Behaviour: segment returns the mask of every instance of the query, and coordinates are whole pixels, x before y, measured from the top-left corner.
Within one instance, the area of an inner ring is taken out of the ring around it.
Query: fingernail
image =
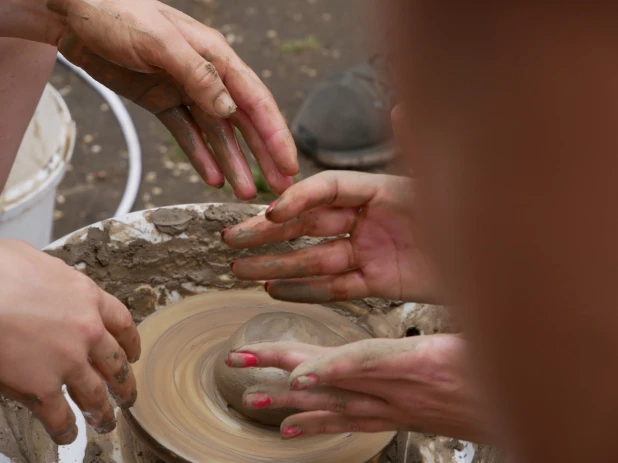
[[[223,239],[225,238],[225,234],[230,230],[230,227],[227,227],[220,232],[222,240]]]
[[[234,270],[235,260],[234,262],[233,260],[230,264],[230,268],[233,274]]]
[[[222,189],[224,187],[226,182],[224,181],[219,185],[215,186],[216,189]]]
[[[266,292],[268,292],[268,288],[270,284],[270,282],[268,281],[264,283],[264,288]]]
[[[269,206],[266,211],[265,214],[266,218],[270,220],[270,217],[275,206],[277,201],[273,201]]]
[[[312,374],[300,376],[293,381],[290,388],[294,390],[305,390],[309,389],[313,387],[318,383],[319,379],[316,375]]]
[[[59,445],[66,445],[70,444],[74,442],[78,434],[78,429],[76,425],[73,425],[71,428],[63,432],[56,434],[52,434],[54,442]]]
[[[93,429],[96,433],[101,434],[106,434],[112,431],[116,428],[116,420],[114,419],[110,420],[102,419],[96,426],[92,426]]]
[[[302,429],[301,429],[297,427],[288,427],[283,430],[282,434],[282,438],[286,439],[290,439],[298,437],[302,435],[303,433]]]
[[[247,395],[244,404],[245,408],[249,408],[256,409],[263,408],[272,405],[272,399],[266,394],[260,393],[256,393]]]
[[[227,361],[227,366],[234,368],[244,368],[256,366],[258,362],[256,356],[252,354],[248,353],[229,353]]]
[[[236,105],[229,94],[225,90],[218,95],[213,104],[215,111],[219,117],[225,118],[228,117],[236,111]]]

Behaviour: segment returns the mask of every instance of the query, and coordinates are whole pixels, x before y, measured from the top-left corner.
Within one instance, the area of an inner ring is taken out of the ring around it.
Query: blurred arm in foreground
[[[510,432],[511,444],[526,461],[541,462],[614,461],[615,418],[618,407],[618,214],[615,207],[618,196],[618,35],[615,28],[616,4],[605,2],[512,2],[486,3],[420,2],[398,1],[389,17],[396,26],[397,62],[402,93],[408,109],[413,150],[405,149],[418,177],[419,222],[443,282],[445,301],[458,309],[467,325],[472,355],[495,397],[496,410]]]

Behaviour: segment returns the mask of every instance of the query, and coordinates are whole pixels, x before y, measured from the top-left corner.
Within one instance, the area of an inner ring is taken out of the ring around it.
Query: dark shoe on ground
[[[366,168],[384,164],[393,159],[395,155],[395,150],[390,119],[390,113],[395,104],[394,90],[389,81],[384,57],[381,55],[374,58],[367,63],[331,77],[317,87],[306,99],[291,126],[291,130],[299,150],[319,163],[331,168]]]

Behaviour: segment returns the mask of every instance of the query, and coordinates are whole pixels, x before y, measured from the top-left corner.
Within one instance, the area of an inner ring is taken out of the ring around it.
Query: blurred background
[[[163,0],[168,4],[223,33],[239,55],[263,80],[273,93],[286,119],[290,122],[309,92],[322,80],[330,75],[364,62],[376,52],[375,35],[369,26],[371,11],[367,0]],[[54,221],[54,239],[84,226],[113,216],[122,195],[127,178],[128,158],[125,142],[118,124],[109,107],[95,91],[59,62],[50,81],[64,98],[77,125],[77,136],[74,156],[65,177],[58,189]],[[183,152],[155,117],[130,102],[125,102],[138,131],[142,148],[142,182],[134,210],[177,204],[211,202],[238,202],[228,187],[219,190],[206,186],[194,172]],[[270,203],[274,198],[258,171],[254,173],[259,192],[256,203]],[[300,153],[301,177],[313,175],[323,169]]]

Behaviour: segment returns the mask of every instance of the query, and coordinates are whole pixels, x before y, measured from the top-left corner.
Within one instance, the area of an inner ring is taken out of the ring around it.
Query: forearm
[[[65,23],[65,17],[58,13],[48,8],[46,0],[0,0],[0,37],[8,37],[19,38],[48,44],[56,46]]]
[[[0,192],[2,191],[20,144],[37,105],[54,64],[56,55],[56,49],[49,45],[19,39],[0,37],[0,99],[3,103],[0,107]]]

